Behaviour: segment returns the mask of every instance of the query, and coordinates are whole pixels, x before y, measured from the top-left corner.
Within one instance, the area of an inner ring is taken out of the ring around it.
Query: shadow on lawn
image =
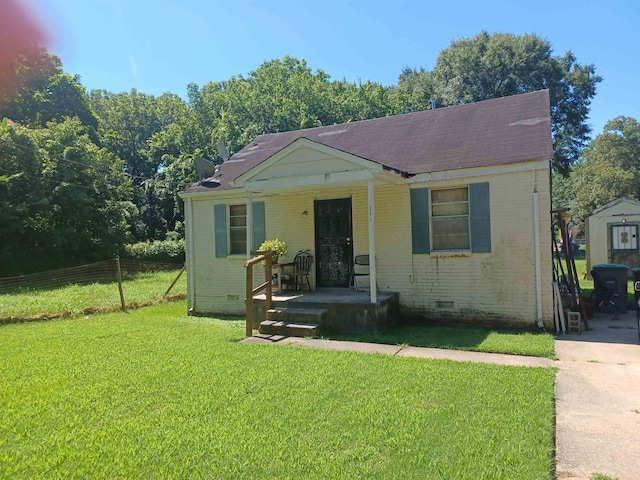
[[[473,328],[421,326],[400,326],[387,332],[374,334],[338,334],[325,336],[325,338],[373,343],[390,344],[453,349],[474,349],[483,343],[492,331],[483,329]],[[517,334],[521,332],[509,331],[510,334]]]

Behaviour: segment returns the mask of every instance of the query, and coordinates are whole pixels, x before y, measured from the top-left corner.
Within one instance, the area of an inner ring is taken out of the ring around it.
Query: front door
[[[610,245],[611,247],[610,262],[616,264],[623,264],[633,268],[640,266],[638,251],[638,224],[619,224],[610,226]]]
[[[316,259],[316,281],[318,287],[348,287],[353,253],[352,240],[352,231],[351,198],[323,200],[315,200],[315,237]]]

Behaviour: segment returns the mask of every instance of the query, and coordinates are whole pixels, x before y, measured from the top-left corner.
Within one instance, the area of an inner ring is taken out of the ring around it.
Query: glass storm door
[[[352,224],[351,197],[342,199],[322,200],[315,201],[315,237],[316,259],[316,279],[318,287],[348,287],[353,253],[352,240]]]

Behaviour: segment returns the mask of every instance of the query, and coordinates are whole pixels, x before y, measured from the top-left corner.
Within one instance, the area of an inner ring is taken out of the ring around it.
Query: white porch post
[[[252,203],[252,199],[251,192],[247,192],[246,209],[246,255],[248,260],[252,258],[251,253],[253,242],[253,226]]]
[[[375,212],[374,189],[373,180],[369,180],[368,185],[368,226],[369,248],[369,265],[370,273],[369,277],[370,283],[370,297],[371,303],[377,303],[377,290],[376,255],[375,232]]]

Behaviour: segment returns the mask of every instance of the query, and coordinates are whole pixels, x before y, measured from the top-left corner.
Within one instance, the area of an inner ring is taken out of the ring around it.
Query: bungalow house
[[[640,202],[636,200],[622,197],[596,209],[588,214],[585,219],[586,259],[587,267],[586,271],[590,272],[593,265],[602,264],[624,264],[631,268],[640,267],[640,245],[638,238],[640,223]]]
[[[542,91],[402,115],[287,132],[260,135],[221,165],[214,175],[192,185],[181,195],[185,202],[189,311],[194,314],[244,314],[245,276],[243,264],[264,239],[279,238],[287,243],[291,257],[297,250],[309,250],[315,256],[310,278],[313,289],[348,289],[354,255],[369,254],[370,268],[368,301],[374,304],[387,292],[396,292],[401,316],[438,321],[531,328],[553,325],[549,163],[552,156],[549,92]]]

